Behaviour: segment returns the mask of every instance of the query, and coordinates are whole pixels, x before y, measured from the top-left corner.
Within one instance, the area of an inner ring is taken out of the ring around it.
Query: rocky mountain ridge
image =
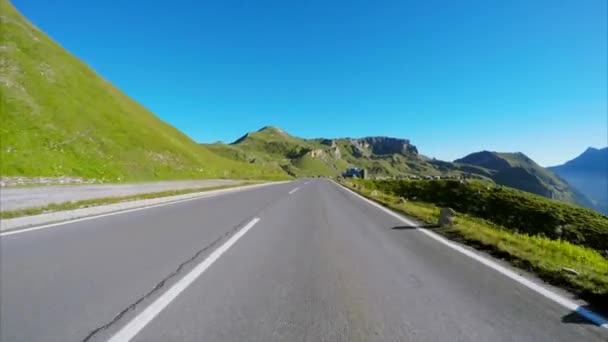
[[[206,146],[220,155],[279,169],[292,176],[337,176],[350,167],[365,168],[370,178],[417,178],[456,177],[477,178],[526,191],[549,198],[590,207],[591,202],[550,171],[546,170],[522,153],[502,153],[487,151],[476,152],[453,162],[431,159],[419,154],[418,148],[409,140],[400,138],[376,136],[356,138],[328,138],[306,139],[295,137],[280,128],[267,126],[257,131],[248,133],[231,144],[211,144]]]

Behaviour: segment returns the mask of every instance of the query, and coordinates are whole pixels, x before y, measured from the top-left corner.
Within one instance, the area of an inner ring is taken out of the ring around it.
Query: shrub
[[[608,217],[592,210],[548,199],[532,194],[506,187],[480,181],[463,183],[453,180],[359,180],[360,184],[370,189],[375,189],[409,199],[432,203],[438,206],[445,206],[450,207],[459,212],[484,219],[518,232],[533,235],[543,236],[553,239],[560,239],[602,251],[608,250]]]

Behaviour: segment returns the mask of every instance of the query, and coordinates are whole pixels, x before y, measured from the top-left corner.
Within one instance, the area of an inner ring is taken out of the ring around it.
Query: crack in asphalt
[[[221,241],[232,235],[242,228],[245,224],[269,207],[280,200],[283,196],[269,201],[259,210],[253,215],[234,226],[202,249],[198,251],[191,257],[179,265],[174,271],[164,278],[149,291],[142,296],[115,316],[107,323],[91,331],[81,342],[89,342],[98,334],[102,331],[106,330],[119,321],[127,314],[135,310],[137,306],[152,296],[164,287],[172,279],[179,275],[184,269],[188,265],[192,263],[200,257],[204,253],[216,245]]]
[[[141,303],[153,295],[165,286],[167,282],[179,274],[185,267],[196,259],[202,254],[222,240],[227,234],[221,236],[199,251],[190,258],[179,265],[177,269],[162,280],[148,292],[115,316],[112,320],[90,332],[83,340],[83,342],[88,342],[101,331],[107,329],[117,322],[128,313],[136,308]],[[234,229],[229,231],[230,232],[234,232]]]

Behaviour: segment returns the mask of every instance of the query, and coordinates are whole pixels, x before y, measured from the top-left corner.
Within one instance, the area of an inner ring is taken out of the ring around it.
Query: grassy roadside
[[[603,304],[608,303],[608,260],[595,250],[559,240],[555,240],[544,237],[528,235],[510,231],[504,228],[481,219],[458,213],[455,226],[448,228],[435,228],[434,231],[452,239],[485,251],[499,258],[506,260],[517,267],[534,272],[547,282],[565,288],[587,300],[593,303]],[[434,205],[422,202],[410,201],[402,201],[399,197],[363,187],[349,182],[342,182],[342,184],[364,196],[392,209],[430,225],[436,224],[439,214],[439,208]],[[575,270],[579,275],[564,272],[563,267]]]
[[[206,191],[225,189],[263,183],[259,182],[248,181],[242,183],[211,187],[186,189],[147,193],[118,197],[113,197],[97,198],[84,200],[59,203],[54,203],[44,206],[27,208],[9,211],[0,212],[0,219],[7,219],[53,212],[76,209],[85,208],[95,206],[139,200],[166,197]]]

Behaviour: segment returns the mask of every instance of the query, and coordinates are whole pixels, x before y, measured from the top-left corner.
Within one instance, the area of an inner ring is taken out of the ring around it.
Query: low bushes
[[[450,207],[459,212],[484,219],[520,233],[543,236],[553,239],[561,239],[580,245],[586,246],[603,252],[608,249],[608,217],[591,210],[552,200],[510,188],[480,181],[462,183],[454,180],[359,180],[358,183],[366,187],[409,199],[432,203],[438,206],[445,206]]]

